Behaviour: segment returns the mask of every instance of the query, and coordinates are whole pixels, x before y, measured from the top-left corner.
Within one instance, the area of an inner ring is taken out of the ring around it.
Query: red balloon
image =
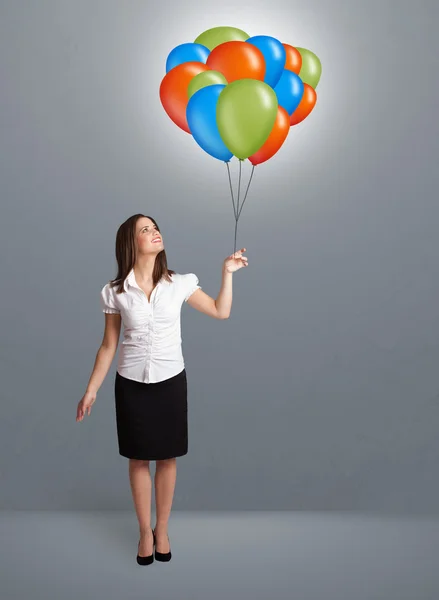
[[[229,41],[216,46],[210,53],[205,64],[211,69],[221,72],[229,83],[238,79],[247,78],[264,81],[266,67],[264,56],[258,48],[249,43],[241,41]]]
[[[160,99],[166,112],[173,122],[186,132],[191,133],[186,118],[186,108],[189,100],[188,93],[188,86],[193,77],[200,73],[209,69],[204,63],[192,61],[179,64],[168,72],[163,79],[160,86]]]
[[[298,106],[295,111],[291,114],[290,119],[290,126],[296,125],[302,121],[310,114],[314,107],[316,103],[317,99],[317,95],[315,90],[308,84],[304,83],[304,92],[301,100]]]
[[[299,75],[302,65],[302,57],[300,53],[297,49],[292,46],[287,44],[283,44],[286,52],[286,59],[285,63],[284,68],[295,73]]]
[[[286,110],[279,105],[275,123],[269,136],[263,146],[255,153],[248,158],[253,165],[261,164],[271,158],[280,148],[283,144],[287,136],[290,129],[290,117]]]

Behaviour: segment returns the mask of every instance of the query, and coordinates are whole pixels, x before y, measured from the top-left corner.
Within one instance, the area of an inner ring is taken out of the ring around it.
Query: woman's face
[[[154,222],[145,216],[138,219],[136,226],[136,237],[139,253],[144,254],[157,254],[164,249],[164,246],[162,236]]]

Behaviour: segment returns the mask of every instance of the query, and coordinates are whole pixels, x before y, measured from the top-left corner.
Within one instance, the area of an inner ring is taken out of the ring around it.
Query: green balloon
[[[240,79],[232,82],[225,87],[219,96],[217,104],[216,115],[217,124],[220,135],[225,145],[237,158],[244,160],[260,149],[267,139],[274,125],[277,116],[278,106],[277,96],[272,87],[262,81],[254,79]]]
[[[190,98],[195,92],[204,87],[216,84],[223,84],[227,85],[228,83],[226,79],[223,74],[217,71],[212,70],[210,71],[204,71],[200,73],[193,77],[188,86],[188,98]]]
[[[322,68],[321,63],[319,59],[314,53],[309,50],[299,47],[295,47],[301,55],[302,59],[302,65],[299,76],[305,84],[306,83],[315,89],[320,79]]]
[[[245,41],[250,37],[247,33],[240,29],[233,27],[222,26],[209,29],[200,34],[195,40],[194,43],[198,43],[204,45],[210,50],[225,42],[232,41]]]

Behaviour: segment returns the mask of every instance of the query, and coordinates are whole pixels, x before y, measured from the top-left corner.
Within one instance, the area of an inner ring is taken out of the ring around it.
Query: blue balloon
[[[190,62],[192,61],[201,62],[205,64],[210,53],[210,50],[204,45],[196,43],[184,43],[176,47],[169,53],[166,63],[166,73],[170,71],[173,68],[185,62]]]
[[[300,77],[294,72],[284,69],[279,81],[274,89],[278,99],[278,104],[284,108],[290,116],[295,111],[301,100],[304,92],[304,85]]]
[[[286,52],[282,43],[275,38],[270,36],[259,35],[248,38],[246,42],[250,43],[258,48],[264,56],[266,67],[264,82],[274,88],[281,76],[285,65],[286,57]]]
[[[224,144],[219,132],[216,119],[216,111],[218,99],[222,91],[227,86],[224,84],[215,84],[204,87],[198,90],[189,100],[186,111],[186,115],[189,128],[195,140],[203,150],[215,158],[227,162],[231,159],[233,155]]]

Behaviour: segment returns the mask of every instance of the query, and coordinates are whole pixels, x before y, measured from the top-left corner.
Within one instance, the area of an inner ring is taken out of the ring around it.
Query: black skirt
[[[115,394],[116,421],[119,450],[119,454],[125,457],[142,460],[161,460],[185,455],[188,451],[188,414],[186,369],[168,379],[155,383],[145,383],[126,378],[116,372],[114,388]]]

